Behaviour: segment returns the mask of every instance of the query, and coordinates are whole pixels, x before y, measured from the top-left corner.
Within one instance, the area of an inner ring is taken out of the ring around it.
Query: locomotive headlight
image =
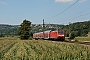
[[[65,36],[63,35],[57,35],[60,36]]]
[[[63,34],[62,36],[64,36]]]

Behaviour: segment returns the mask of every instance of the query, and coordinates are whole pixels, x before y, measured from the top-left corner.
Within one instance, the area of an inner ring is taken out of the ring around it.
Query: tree
[[[4,37],[4,35],[2,34],[0,34],[0,37]]]
[[[22,22],[19,28],[18,33],[20,35],[20,39],[24,40],[25,38],[26,40],[29,39],[30,35],[31,26],[31,22],[25,19],[23,22],[23,24]]]

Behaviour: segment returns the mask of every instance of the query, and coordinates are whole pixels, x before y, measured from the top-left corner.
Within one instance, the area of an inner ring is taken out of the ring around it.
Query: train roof
[[[47,30],[49,31],[44,31],[46,34],[46,32],[50,32],[52,30]]]
[[[58,31],[58,30],[53,30],[55,31],[51,30],[47,30],[46,32],[45,30],[44,33],[47,33],[51,31],[54,32]],[[43,33],[43,32],[38,32],[36,33],[33,34],[38,34]],[[63,31],[64,30],[60,30],[59,31]]]

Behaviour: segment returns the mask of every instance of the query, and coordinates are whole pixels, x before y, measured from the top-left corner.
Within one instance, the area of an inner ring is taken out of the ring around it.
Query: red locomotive
[[[46,39],[59,40],[64,41],[65,39],[65,35],[63,30],[58,31],[60,30],[58,30],[54,31],[48,30],[50,31],[47,31],[36,33],[33,34],[33,38],[36,39]]]

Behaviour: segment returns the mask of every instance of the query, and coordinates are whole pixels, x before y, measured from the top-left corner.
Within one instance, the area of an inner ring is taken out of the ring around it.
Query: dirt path
[[[64,41],[67,43],[72,43],[84,45],[90,47],[90,42],[81,42],[69,41]]]
[[[69,41],[52,41],[55,42],[63,43],[72,44],[80,44],[86,46],[88,46],[90,49],[90,42],[81,42]]]

